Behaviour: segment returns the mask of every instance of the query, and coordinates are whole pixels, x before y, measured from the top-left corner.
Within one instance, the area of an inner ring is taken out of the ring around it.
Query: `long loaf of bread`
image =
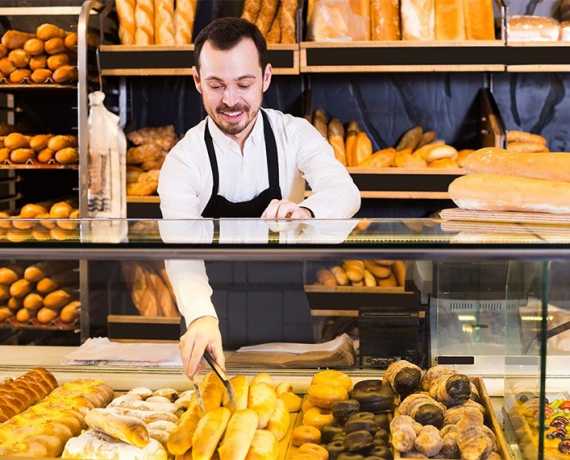
[[[218,450],[220,460],[245,460],[257,429],[258,421],[258,416],[256,412],[250,409],[237,410],[231,417],[228,424],[224,438]]]
[[[400,40],[401,35],[400,26],[400,0],[371,0],[370,3],[371,29],[371,40]]]
[[[456,179],[449,185],[449,194],[457,206],[464,209],[494,211],[537,212],[557,214],[570,214],[570,183],[566,182],[545,180],[494,174],[471,174]]]
[[[292,44],[296,42],[296,20],[297,0],[281,0],[281,12],[279,16],[281,35],[281,43],[286,44]]]
[[[469,40],[495,40],[494,21],[493,0],[464,0],[464,9],[466,32],[466,38]]]
[[[260,12],[258,17],[255,23],[263,35],[265,37],[269,31],[275,17],[277,11],[278,1],[276,0],[263,0],[262,3]]]
[[[570,182],[570,155],[566,153],[510,153],[500,149],[492,148],[485,148],[471,154],[464,161],[464,168],[471,173],[478,173],[497,174],[558,181]]]
[[[155,44],[164,45],[174,45],[175,43],[174,8],[174,0],[154,0],[154,22]]]
[[[135,11],[135,25],[136,23],[135,42],[138,45],[149,45],[154,44],[154,0],[137,0]]]
[[[435,0],[435,36],[437,40],[465,40],[464,0]]]
[[[247,20],[252,23],[256,23],[262,4],[262,0],[245,0],[244,7],[241,18]]]
[[[119,36],[120,40],[123,45],[131,45],[135,44],[135,35],[136,31],[135,16],[136,0],[116,0],[116,8],[119,21]]]
[[[174,18],[175,22],[175,40],[177,45],[184,45],[192,43],[192,34],[196,10],[196,0],[177,0],[176,5],[176,9]]]
[[[210,411],[205,414],[199,422],[193,436],[192,445],[192,456],[193,460],[210,460],[215,451],[217,446],[225,431],[231,414],[229,409],[223,407],[219,407]]]
[[[435,9],[434,0],[401,0],[402,40],[433,40],[435,37]]]
[[[117,415],[104,409],[93,409],[86,414],[85,421],[90,428],[100,431],[112,437],[137,447],[144,447],[149,443],[150,439],[148,431],[144,423],[135,417]]]

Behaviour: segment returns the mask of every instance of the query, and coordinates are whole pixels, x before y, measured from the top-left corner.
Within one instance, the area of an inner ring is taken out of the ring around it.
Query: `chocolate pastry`
[[[332,414],[338,421],[342,423],[346,421],[349,417],[356,413],[360,411],[360,406],[359,402],[353,399],[351,399],[344,401],[340,401],[333,403],[332,408]]]
[[[364,458],[362,455],[349,453],[344,452],[346,453],[341,453],[337,458],[337,460],[364,460]]]
[[[344,434],[344,432],[342,428],[338,426],[330,425],[326,425],[328,426],[324,426],[321,430],[321,441],[323,444],[327,444],[333,441],[335,435],[340,434]]]
[[[377,380],[366,380],[358,383],[354,388],[351,394],[351,397],[359,402],[361,410],[376,413],[393,411],[394,403],[395,395],[389,385]]]
[[[343,431],[340,433],[335,434],[331,442],[337,441],[339,440],[343,442],[345,441],[347,434],[347,433]]]
[[[383,457],[381,457],[374,455],[370,456],[365,457],[365,460],[387,460]]]
[[[384,413],[385,414],[379,414],[374,416],[375,421],[377,422],[380,427],[384,428],[388,428],[389,424],[389,420],[388,415]]]
[[[420,389],[420,385],[422,376],[422,370],[416,365],[410,362],[403,360],[392,363],[387,369],[384,374],[384,379],[401,397],[403,399],[409,395]]]
[[[326,445],[326,449],[329,453],[330,460],[331,459],[333,459],[338,458],[339,454],[340,454],[345,451],[345,444],[344,440],[336,440]]]
[[[370,413],[364,412],[353,414],[346,423],[344,428],[346,433],[351,433],[351,432],[364,430],[371,433],[376,432],[380,428],[374,419],[374,415]]]
[[[377,456],[383,458],[388,458],[391,454],[390,450],[385,446],[375,446],[373,450],[370,453],[371,456]]]
[[[348,434],[345,442],[346,448],[349,452],[363,452],[372,449],[374,445],[373,441],[373,437],[370,432],[363,430],[355,431]]]

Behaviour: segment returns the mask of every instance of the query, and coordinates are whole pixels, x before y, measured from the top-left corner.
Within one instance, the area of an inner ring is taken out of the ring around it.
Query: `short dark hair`
[[[194,64],[199,71],[199,60],[202,49],[206,41],[210,41],[215,48],[221,50],[227,50],[231,49],[239,43],[242,39],[247,38],[251,39],[254,43],[257,49],[259,57],[259,63],[263,72],[267,63],[267,46],[266,41],[258,27],[247,20],[236,17],[226,17],[215,19],[199,32],[194,42]]]

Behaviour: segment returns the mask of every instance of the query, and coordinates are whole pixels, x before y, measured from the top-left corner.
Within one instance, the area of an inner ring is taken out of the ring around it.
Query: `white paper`
[[[301,354],[311,352],[333,352],[341,348],[344,343],[351,342],[351,338],[347,334],[343,334],[330,341],[316,344],[294,343],[270,343],[251,346],[240,347],[236,352],[265,352],[282,353]]]

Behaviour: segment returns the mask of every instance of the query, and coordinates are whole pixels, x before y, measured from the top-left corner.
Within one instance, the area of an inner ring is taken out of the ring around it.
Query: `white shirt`
[[[278,152],[279,182],[283,198],[297,203],[311,210],[316,218],[350,218],[357,212],[360,206],[360,194],[345,167],[335,159],[332,147],[307,120],[265,108],[275,137]],[[211,197],[213,180],[211,167],[204,139],[206,119],[187,132],[169,153],[161,170],[158,190],[161,200],[161,210],[164,219],[195,219],[200,217]],[[251,200],[269,187],[262,114],[259,113],[254,126],[244,145],[243,154],[238,143],[226,135],[210,120],[208,124],[216,153],[219,173],[219,194],[231,202],[242,202]],[[166,261],[166,267],[176,296],[179,309],[189,325],[196,318],[208,315],[217,316],[211,300],[212,291],[209,285],[203,261],[173,261]],[[305,179],[310,186],[313,194],[304,199]]]

